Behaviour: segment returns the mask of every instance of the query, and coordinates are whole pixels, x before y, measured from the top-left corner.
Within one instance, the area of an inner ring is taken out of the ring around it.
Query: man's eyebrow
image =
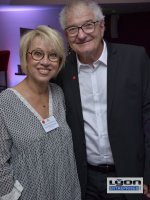
[[[88,19],[90,20],[87,20],[83,23],[81,25],[77,25],[75,24],[67,26],[65,29],[72,27],[78,27],[83,25],[89,22],[93,22],[93,19]]]

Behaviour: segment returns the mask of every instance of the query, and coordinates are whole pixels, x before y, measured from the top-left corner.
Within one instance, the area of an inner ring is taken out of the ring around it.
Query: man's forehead
[[[67,21],[67,25],[81,25],[86,22],[89,21],[95,20],[95,17],[92,11],[86,6],[83,7],[84,6],[79,7],[75,7],[77,8],[72,10],[72,8],[68,13]]]

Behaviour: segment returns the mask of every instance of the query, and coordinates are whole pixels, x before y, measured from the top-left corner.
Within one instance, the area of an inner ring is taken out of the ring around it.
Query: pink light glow
[[[6,12],[11,11],[9,12],[14,11],[16,12],[17,11],[25,11],[40,10],[46,10],[50,8],[46,6],[1,6],[0,8],[0,12]]]
[[[0,6],[0,18],[1,30],[0,45],[0,49],[3,50],[10,50],[10,57],[8,69],[8,86],[10,87],[14,86],[25,78],[25,76],[18,76],[14,73],[18,72],[18,66],[20,63],[19,51],[20,37],[20,28],[27,28],[32,29],[38,26],[39,25],[48,25],[52,27],[53,27],[59,31],[61,31],[59,21],[59,14],[61,7],[62,6],[14,6],[10,5],[8,6]],[[0,77],[0,83],[1,81],[1,75]]]

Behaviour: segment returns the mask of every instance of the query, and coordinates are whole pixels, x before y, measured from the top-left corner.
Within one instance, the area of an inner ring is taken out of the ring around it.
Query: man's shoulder
[[[146,53],[145,48],[142,46],[134,45],[130,44],[114,43],[107,43],[108,50],[109,54],[111,52],[115,52],[116,54],[116,51],[118,55],[126,54],[126,56],[133,55],[131,56],[135,55],[137,56],[144,55]]]
[[[140,51],[145,49],[143,48],[145,47],[131,44],[115,43],[108,43],[108,46],[112,48],[115,48],[121,50],[130,50],[128,51],[132,50],[130,51],[134,50],[135,51],[136,50],[137,51],[141,50]]]

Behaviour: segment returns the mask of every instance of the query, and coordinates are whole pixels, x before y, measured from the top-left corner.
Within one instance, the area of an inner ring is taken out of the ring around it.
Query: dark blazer
[[[144,48],[130,45],[114,44],[107,44],[108,52],[107,81],[107,97],[108,127],[108,131],[110,143],[115,164],[117,176],[120,177],[144,177],[144,182],[150,184],[150,63],[148,55],[145,52]],[[87,172],[86,149],[84,127],[78,78],[77,63],[75,53],[71,52],[67,57],[65,66],[57,78],[57,83],[63,88],[66,104],[66,110],[67,120],[72,132],[73,141],[74,145],[74,149],[82,192],[83,200],[86,187],[86,176]],[[125,195],[132,200],[142,200],[143,198],[139,195],[135,195]]]

